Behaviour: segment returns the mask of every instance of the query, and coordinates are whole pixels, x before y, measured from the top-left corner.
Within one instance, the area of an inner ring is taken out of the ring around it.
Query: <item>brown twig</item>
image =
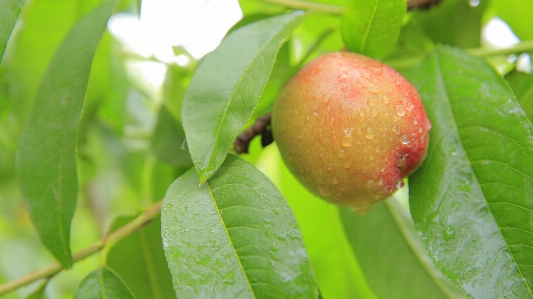
[[[316,12],[320,12],[329,14],[342,15],[344,12],[344,7],[342,6],[335,5],[323,3],[304,0],[264,0],[262,1],[284,6],[288,8],[294,9],[311,10]],[[441,0],[409,0],[407,3],[407,9],[410,10],[421,8],[419,9],[426,9],[441,2]]]
[[[266,128],[270,125],[271,119],[271,112],[258,118],[254,124],[243,132],[237,136],[236,140],[235,140],[233,145],[235,150],[238,154],[248,153],[248,148],[250,143],[252,139],[264,132]]]
[[[420,9],[426,9],[432,6],[439,4],[442,1],[440,0],[409,0],[407,4],[407,10]]]

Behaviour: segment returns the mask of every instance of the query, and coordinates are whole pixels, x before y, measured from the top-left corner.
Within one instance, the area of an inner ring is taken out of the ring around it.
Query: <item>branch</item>
[[[318,12],[331,14],[338,15],[342,15],[346,9],[344,7],[340,6],[317,2],[308,1],[304,0],[262,0],[265,2],[282,5],[288,8],[294,9],[311,10]],[[407,10],[411,10],[419,8],[424,9],[428,8],[441,2],[441,0],[409,0],[407,3]]]
[[[124,238],[130,235],[148,223],[153,219],[160,214],[162,202],[161,200],[151,206],[140,215],[117,230],[109,234],[103,239],[88,247],[78,252],[73,255],[73,261],[74,263],[84,259],[101,250],[107,246],[112,246]],[[17,289],[40,279],[49,278],[63,270],[61,263],[55,263],[17,279],[6,283],[0,286],[0,297]]]
[[[263,133],[267,127],[271,122],[271,112],[258,118],[254,124],[243,132],[239,134],[233,144],[235,151],[239,154],[248,153],[248,148],[250,143],[253,138]]]

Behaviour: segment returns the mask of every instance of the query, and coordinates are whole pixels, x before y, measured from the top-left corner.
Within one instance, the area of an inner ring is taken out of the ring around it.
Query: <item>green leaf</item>
[[[151,140],[152,145],[151,150],[152,154],[159,160],[168,164],[181,167],[188,167],[192,166],[192,161],[189,153],[185,147],[184,149],[185,134],[180,123],[177,122],[170,113],[165,106],[162,106],[159,112],[158,119]]]
[[[411,299],[420,298],[466,298],[450,284],[434,266],[427,255],[422,243],[406,210],[392,197],[381,204],[376,205],[367,215],[363,216],[356,215],[352,210],[345,208],[339,208],[346,234],[359,261],[367,279],[372,288],[379,298],[396,299],[405,298]]]
[[[273,181],[283,194],[294,213],[300,227],[316,278],[320,293],[323,298],[342,299],[362,298],[367,299],[377,299],[368,284],[346,237],[337,207],[313,195],[301,185],[284,164],[275,143],[264,149],[256,163],[257,167]]]
[[[517,71],[513,71],[508,75],[505,78],[512,88],[514,92],[522,107],[528,116],[531,122],[533,119],[533,74],[530,74]]]
[[[134,298],[128,289],[117,275],[108,268],[104,267],[95,270],[85,277],[78,287],[75,294],[74,298],[77,299],[130,299]]]
[[[301,234],[293,214],[283,197],[268,178],[250,164],[235,156],[229,154],[227,159],[216,174],[205,183],[199,186],[195,171],[192,169],[177,180],[171,185],[164,199],[162,210],[162,234],[165,252],[173,278],[174,288],[178,298],[214,298],[215,294],[222,298],[318,298],[317,290],[309,259],[303,243]]]
[[[482,59],[474,58],[459,50],[444,46],[434,52],[418,67],[412,70],[408,77],[418,89],[433,125],[430,135],[430,143],[427,157],[422,166],[410,179],[411,211],[416,226],[435,265],[458,287],[476,298],[532,298],[533,274],[533,213],[533,127],[504,79]]]
[[[170,298],[175,298],[175,294],[172,286],[172,280],[164,254],[161,236],[161,223],[158,217],[149,224],[143,227],[131,235],[123,239],[112,247],[107,256],[107,265],[115,271],[129,287],[132,294],[137,298],[165,299]],[[136,217],[118,217],[113,224],[112,231],[121,227]]]
[[[293,12],[259,21],[240,28],[227,36],[216,50],[205,56],[190,82],[183,101],[182,119],[188,146],[198,174],[200,182],[207,180],[218,168],[223,162],[233,142],[254,111],[272,69],[276,55],[281,45],[289,35],[298,25],[305,15],[301,12]]]
[[[346,10],[341,20],[341,31],[343,39],[347,46],[351,51],[363,54],[372,57],[384,57],[392,48],[395,44],[400,34],[400,30],[406,10],[406,5],[405,1],[391,0],[348,0]]]
[[[460,0],[447,0],[440,3],[440,4],[431,9],[425,10],[418,10],[413,13],[415,19],[422,27],[430,38],[436,43],[441,43],[463,48],[475,48],[480,46],[481,39],[482,17],[486,7],[490,1],[479,1],[478,6],[471,6],[470,1]]]
[[[66,269],[72,265],[70,246],[70,225],[75,209],[77,197],[76,134],[81,113],[93,55],[106,26],[108,20],[117,1],[106,1],[76,23],[58,48],[41,83],[29,118],[23,129],[20,139],[16,160],[17,176],[25,204],[40,238],[45,245]]]
[[[8,41],[14,28],[19,15],[25,3],[25,0],[3,0],[0,4],[0,61],[2,60],[5,49]]]
[[[46,298],[45,295],[45,290],[48,283],[48,280],[44,280],[46,281],[41,282],[37,288],[36,290],[35,290],[25,298],[28,299],[41,299]]]
[[[531,9],[531,0],[513,0],[511,6],[509,1],[502,0],[489,1],[489,10],[502,19],[511,27],[513,31],[520,39],[525,40],[533,39],[533,32],[529,29],[533,28],[533,20],[530,13]]]

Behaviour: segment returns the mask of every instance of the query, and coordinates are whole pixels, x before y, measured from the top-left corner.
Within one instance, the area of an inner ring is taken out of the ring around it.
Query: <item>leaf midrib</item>
[[[220,210],[213,194],[212,189],[209,185],[209,183],[205,181],[205,185],[210,197],[212,201],[218,216],[222,224],[223,228],[224,231],[231,247],[235,257],[236,257],[239,267],[244,275],[251,294],[253,294],[254,298],[256,297],[253,289],[250,283],[250,280],[241,262],[240,258],[234,245],[232,239],[229,234],[227,227],[223,218],[220,212]]]
[[[373,8],[373,10],[371,14],[370,21],[369,21],[364,34],[363,33],[363,38],[360,49],[360,53],[364,53],[365,47],[366,49],[366,44],[375,16],[377,9],[380,0],[377,0]]]

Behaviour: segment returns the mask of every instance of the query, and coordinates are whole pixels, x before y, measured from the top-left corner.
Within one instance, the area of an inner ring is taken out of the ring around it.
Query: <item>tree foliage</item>
[[[533,298],[533,122],[533,79],[529,54],[533,52],[532,22],[528,1],[480,0],[405,1],[381,0],[239,0],[243,15],[214,51],[197,60],[183,47],[175,47],[175,56],[188,56],[188,63],[167,62],[135,53],[107,31],[108,20],[117,13],[140,14],[140,0],[21,1],[9,0],[0,2],[0,297],[5,298],[478,298]],[[428,157],[400,190],[363,217],[347,209],[330,205],[306,191],[286,169],[274,144],[262,148],[259,138],[253,138],[245,155],[231,145],[239,135],[270,110],[282,86],[303,65],[321,54],[340,50],[357,52],[383,61],[400,71],[418,89],[432,125]],[[488,43],[481,32],[494,17],[506,22],[521,41],[502,49]],[[130,65],[141,62],[156,63],[166,69],[163,85],[154,87],[136,77]]]

